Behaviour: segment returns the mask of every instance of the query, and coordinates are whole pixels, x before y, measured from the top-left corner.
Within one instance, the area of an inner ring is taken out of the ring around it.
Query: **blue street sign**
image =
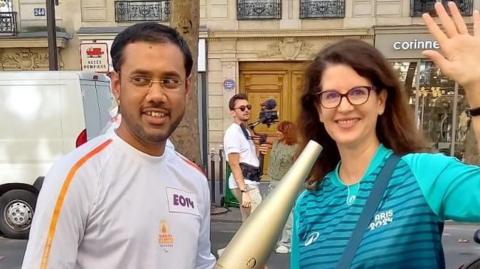
[[[233,90],[235,87],[235,81],[231,79],[228,79],[224,80],[224,89],[227,90]]]

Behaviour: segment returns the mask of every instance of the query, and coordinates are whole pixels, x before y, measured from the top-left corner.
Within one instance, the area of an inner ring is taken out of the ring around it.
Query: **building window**
[[[0,0],[0,35],[15,35],[17,31],[16,24],[16,17],[17,13],[13,11],[12,5],[12,1],[10,0]]]
[[[115,18],[116,22],[124,22],[147,21],[160,21],[164,22],[169,20],[170,12],[170,0],[144,1],[132,1],[124,0],[122,1],[115,1]]]
[[[281,19],[281,15],[282,11],[281,6],[281,0],[237,0],[237,20],[245,20],[268,19]]]
[[[463,87],[455,88],[455,82],[440,72],[433,62],[421,60],[422,61],[405,61],[393,62],[393,68],[396,72],[406,91],[409,103],[411,107],[415,112],[415,119],[418,127],[427,137],[431,148],[448,155],[452,155],[460,159],[464,157],[465,148],[467,140],[468,120],[465,111],[467,104]]]
[[[300,0],[300,19],[311,18],[345,18],[345,0]]]
[[[0,12],[0,35],[5,35],[3,34],[11,35],[15,35],[17,31],[16,28],[16,12]]]
[[[13,11],[12,4],[12,0],[0,0],[0,12],[11,12]]]
[[[410,0],[410,16],[417,17],[422,16],[423,13],[428,13],[433,16],[437,16],[434,10],[434,4],[438,1],[434,0]],[[473,8],[473,0],[451,0],[455,2],[460,11],[463,16],[472,16]],[[447,1],[442,0],[443,5],[445,6],[447,5]]]

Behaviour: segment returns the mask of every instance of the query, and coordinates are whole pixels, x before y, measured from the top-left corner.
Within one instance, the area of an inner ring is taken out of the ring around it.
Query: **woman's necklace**
[[[359,182],[357,182],[357,183],[345,186],[347,187],[347,195],[346,202],[348,206],[351,206],[355,201],[358,194],[359,188]]]
[[[349,206],[351,206],[355,201],[359,191],[361,178],[357,180],[354,180],[355,183],[347,185],[346,183],[345,185],[345,181],[342,180],[344,185],[346,186],[347,190],[346,204]],[[339,170],[339,176],[340,174],[340,168]],[[345,173],[342,174],[345,176]],[[351,179],[350,177],[347,178]]]

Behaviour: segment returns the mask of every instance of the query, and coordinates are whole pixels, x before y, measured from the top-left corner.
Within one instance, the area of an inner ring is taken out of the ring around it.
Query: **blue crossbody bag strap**
[[[400,159],[401,158],[393,153],[387,160],[384,166],[377,177],[373,190],[372,190],[355,228],[342,256],[336,268],[339,269],[346,269],[350,268],[350,265],[361,242],[364,233],[371,221],[376,211],[391,177],[396,166]]]

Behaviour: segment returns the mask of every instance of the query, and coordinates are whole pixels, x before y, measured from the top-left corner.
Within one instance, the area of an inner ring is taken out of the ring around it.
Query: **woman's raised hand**
[[[476,9],[473,13],[473,25],[474,31],[473,35],[469,34],[467,27],[457,7],[454,2],[448,2],[448,7],[452,16],[449,16],[442,4],[437,1],[435,8],[442,26],[442,30],[429,14],[424,14],[423,19],[430,32],[438,41],[442,53],[432,50],[427,50],[422,53],[432,60],[440,69],[442,73],[455,80],[465,88],[469,92],[468,95],[480,95],[480,15]]]

